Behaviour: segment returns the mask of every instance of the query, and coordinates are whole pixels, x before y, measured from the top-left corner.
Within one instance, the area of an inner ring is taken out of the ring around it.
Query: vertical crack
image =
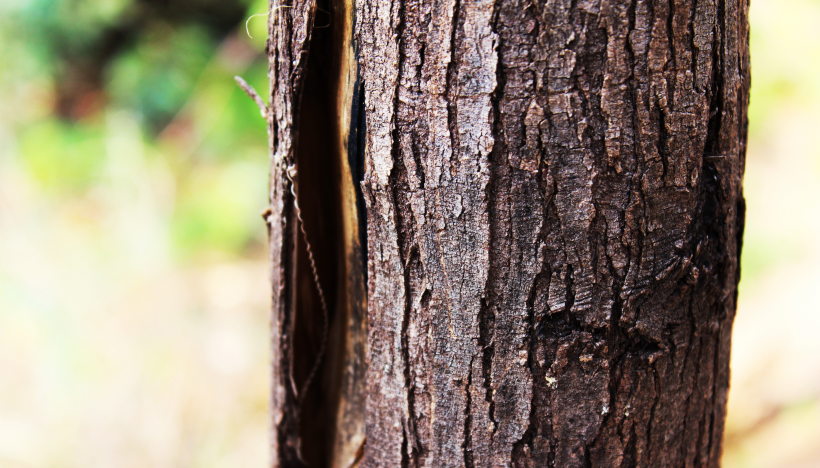
[[[408,443],[408,436],[406,427],[403,427],[402,430],[401,456],[401,468],[409,468]]]
[[[456,83],[457,74],[456,70],[457,66],[457,47],[456,42],[460,16],[461,0],[454,0],[452,26],[450,38],[450,60],[447,67],[444,93],[447,103],[447,113],[448,125],[451,141],[451,148],[452,154],[456,153],[458,147],[457,126],[457,109],[455,96],[451,95]]]
[[[659,126],[658,145],[658,150],[661,160],[663,168],[661,180],[665,181],[667,176],[669,163],[669,146],[668,148],[669,136],[666,121],[666,111],[658,106],[657,109]]]
[[[472,419],[471,410],[472,398],[470,389],[472,382],[472,373],[473,363],[475,358],[473,357],[470,361],[468,376],[465,388],[466,398],[464,428],[464,437],[462,446],[465,468],[474,468],[474,463],[472,451],[471,428],[470,430]]]

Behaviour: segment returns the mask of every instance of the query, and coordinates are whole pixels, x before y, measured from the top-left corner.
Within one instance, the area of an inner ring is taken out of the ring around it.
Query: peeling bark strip
[[[356,29],[366,117],[364,193],[368,236],[368,352],[365,467],[694,467],[719,465],[728,383],[729,344],[736,297],[744,208],[741,179],[744,165],[749,78],[747,0],[494,0],[357,0]]]
[[[273,466],[298,466],[297,399],[291,380],[293,373],[293,335],[296,288],[295,276],[297,228],[292,198],[286,176],[287,167],[295,163],[296,142],[298,137],[298,106],[304,81],[304,74],[315,12],[315,0],[308,0],[275,10],[278,5],[272,0],[270,6],[274,14],[269,14],[268,52],[270,67],[270,110],[267,115],[269,144],[271,149],[270,212],[268,218],[272,291],[271,332],[271,364],[272,382],[270,403],[271,407],[271,453]]]

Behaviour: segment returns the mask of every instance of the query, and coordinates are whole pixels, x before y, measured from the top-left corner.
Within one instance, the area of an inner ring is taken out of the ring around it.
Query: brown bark
[[[547,0],[365,0],[349,1],[299,0],[271,21],[272,111],[269,116],[272,151],[271,236],[273,295],[273,340],[272,449],[274,466],[453,467],[719,467],[729,374],[729,346],[736,299],[744,209],[742,191],[749,79],[747,0]],[[321,281],[333,306],[328,358],[301,406],[298,393],[319,347],[319,314],[293,212],[285,168],[295,162],[299,171],[298,194],[312,246],[317,244]],[[331,27],[313,30],[325,11]]]

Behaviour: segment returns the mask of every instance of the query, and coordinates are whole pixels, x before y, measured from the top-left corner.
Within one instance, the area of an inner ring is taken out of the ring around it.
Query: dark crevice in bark
[[[651,441],[653,433],[653,428],[659,421],[655,417],[655,413],[661,400],[661,382],[659,372],[655,364],[646,360],[646,365],[651,373],[653,380],[654,392],[652,398],[652,403],[648,413],[649,414],[647,426],[647,439]],[[647,445],[647,460],[653,460],[652,451],[656,450],[660,451],[665,449],[665,447],[654,446],[651,443]]]
[[[584,448],[584,456],[582,466],[584,468],[592,468],[592,464],[590,450],[590,443],[585,443]]]
[[[696,252],[700,251],[701,255],[695,255],[695,264],[699,267],[705,268],[707,272],[715,267],[723,267],[722,253],[713,250],[717,247],[715,243],[724,235],[724,228],[722,220],[718,218],[721,203],[724,199],[719,174],[714,163],[710,162],[704,158],[704,163],[702,169],[700,190],[702,195],[698,218],[694,227],[695,232],[693,237],[698,243],[695,248]],[[723,273],[719,269],[716,273]]]
[[[412,239],[412,234],[409,230],[409,220],[405,219],[404,212],[400,206],[406,206],[407,200],[406,194],[409,188],[407,170],[401,155],[401,146],[398,126],[394,126],[391,132],[391,154],[393,166],[389,178],[389,186],[393,194],[394,214],[396,221],[398,246],[402,263],[405,267],[405,282],[406,300],[403,323],[408,320],[411,306],[409,295],[409,281],[407,273],[407,266],[410,260],[409,256],[410,250],[409,240]],[[405,26],[404,11],[404,2],[399,0],[400,4],[398,15],[399,22],[396,28],[396,32],[399,39],[398,48],[398,61],[397,68],[403,71],[405,60],[404,45],[402,34]],[[396,80],[392,106],[392,115],[397,116],[400,104],[399,99],[400,81]]]
[[[471,406],[472,402],[470,389],[472,381],[472,372],[467,372],[467,381],[465,386],[466,402],[464,412],[465,417],[464,420],[462,449],[465,468],[474,468],[474,463],[472,450],[471,429]],[[470,360],[470,365],[468,369],[472,370],[474,358]]]
[[[565,308],[560,311],[551,313],[540,320],[537,327],[537,333],[540,338],[560,338],[568,336],[576,329],[574,324],[578,323],[571,319]]]
[[[400,468],[409,468],[408,443],[408,436],[406,428],[402,428],[402,432],[401,455],[401,463]]]
[[[714,454],[714,446],[715,442],[720,443],[720,440],[715,440],[722,435],[715,434],[715,415],[713,411],[708,418],[708,423],[709,427],[708,434],[710,434],[709,441],[707,446],[705,452],[711,455]],[[715,353],[717,359],[718,353]]]
[[[690,51],[690,69],[695,82],[695,86],[697,86],[698,66],[698,58],[700,51],[695,42],[696,38],[695,33],[696,14],[699,7],[699,0],[692,0],[692,5],[687,25],[687,31],[689,40],[687,44]]]
[[[627,342],[626,335],[620,324],[623,303],[621,297],[624,279],[617,271],[613,264],[611,258],[607,255],[607,268],[613,280],[611,291],[613,301],[609,326],[607,333],[607,341],[614,344],[607,357],[609,362],[608,370],[609,374],[607,413],[601,423],[601,428],[606,427],[609,419],[618,417],[614,411],[617,407],[618,389],[622,383],[618,372],[626,354],[625,343]],[[594,448],[600,432],[596,436],[596,440],[587,445]]]
[[[563,311],[566,315],[567,322],[573,330],[577,330],[581,328],[576,318],[571,312],[574,304],[576,295],[574,287],[574,280],[573,275],[574,269],[572,265],[568,264],[565,271],[566,271],[564,279],[566,291],[565,302],[565,306]]]
[[[456,94],[458,94],[458,90],[454,90],[458,82],[458,64],[459,56],[457,52],[459,35],[457,34],[460,28],[460,19],[461,0],[454,0],[452,26],[450,37],[450,61],[447,67],[444,93],[447,103],[447,124],[450,136],[452,155],[458,154],[459,140],[457,129],[457,115]],[[441,181],[436,181],[437,186]]]
[[[420,153],[417,143],[415,139],[412,140],[410,149],[416,168],[416,176],[419,182],[419,190],[423,191],[425,188],[425,175],[423,169],[422,163],[422,159]]]
[[[494,403],[492,393],[491,369],[495,351],[494,345],[492,344],[495,315],[487,302],[486,298],[481,301],[481,307],[479,311],[479,346],[481,350],[483,387],[485,390],[485,401],[490,402],[489,411],[489,418],[494,424]]]
[[[624,449],[622,462],[620,465],[621,468],[631,468],[637,466],[637,446],[636,441],[637,437],[633,430],[631,430]]]
[[[726,156],[721,154],[719,135],[722,123],[722,115],[723,85],[720,72],[720,63],[717,50],[715,53],[715,58],[713,64],[712,91],[712,97],[709,109],[709,117],[703,155],[703,167],[707,164],[712,164],[713,159],[719,159]]]
[[[417,76],[421,76],[424,68],[425,62],[425,57],[427,45],[426,42],[421,42],[418,54],[419,56],[419,63],[417,66],[416,72]],[[418,172],[423,173],[421,170]]]
[[[408,416],[409,420],[405,422],[403,430],[402,463],[402,468],[407,468],[409,465],[409,451],[407,441],[411,436],[412,432],[408,430],[412,425],[412,417],[415,413],[414,406],[414,390],[411,375],[411,370],[409,346],[408,340],[409,336],[408,332],[409,328],[410,315],[412,312],[412,299],[410,294],[406,294],[405,301],[406,301],[404,314],[401,329],[401,342],[402,356],[404,363],[404,377],[407,388]],[[418,262],[418,250],[414,248],[410,252],[409,257],[405,265],[404,283],[406,292],[410,290],[410,274],[411,268],[415,266],[411,264]]]
[[[363,284],[367,284],[368,278],[367,263],[368,247],[366,206],[362,190],[362,184],[365,174],[365,139],[367,130],[366,123],[365,92],[364,94],[365,84],[361,79],[361,75],[357,65],[357,78],[352,99],[351,120],[351,127],[349,137],[348,161],[351,172],[353,189],[356,197],[357,221],[359,240],[362,255],[361,260],[361,271]],[[358,63],[358,49],[355,58]]]
[[[638,357],[644,360],[649,360],[656,356],[662,349],[660,343],[652,341],[651,337],[640,335],[630,339],[626,348],[625,353],[635,357]]]
[[[741,196],[737,201],[735,206],[736,224],[737,230],[735,234],[735,241],[737,245],[735,254],[737,259],[737,273],[734,279],[735,282],[739,283],[740,279],[742,258],[741,253],[743,242],[743,237],[745,229],[745,222],[746,204],[745,199]],[[737,305],[738,292],[736,288],[733,298],[733,302]]]
[[[667,8],[668,8],[666,20],[666,31],[669,50],[672,64],[671,69],[668,67],[665,71],[677,72],[678,68],[677,60],[677,56],[675,48],[675,30],[674,26],[675,6],[676,0],[667,0]],[[674,87],[670,86],[670,95],[674,97]],[[670,85],[675,82],[674,80],[670,80]]]
[[[665,181],[668,173],[669,161],[669,137],[665,111],[659,107],[656,109],[658,120],[659,136],[657,148],[658,152],[661,157],[661,161],[663,166],[663,170],[661,180]]]
[[[636,5],[639,0],[631,0],[626,10],[627,23],[626,46],[626,51],[629,55],[629,68],[631,72],[630,77],[630,81],[634,79],[635,75],[635,51],[633,47],[632,35],[636,30]]]

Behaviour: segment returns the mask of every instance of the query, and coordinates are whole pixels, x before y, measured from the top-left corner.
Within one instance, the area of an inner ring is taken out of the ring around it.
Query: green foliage
[[[261,219],[259,214],[260,198],[265,196],[266,179],[259,176],[265,172],[265,164],[245,162],[224,164],[209,164],[194,168],[187,183],[179,195],[172,230],[174,243],[179,251],[188,255],[216,246],[225,251],[241,252],[251,240],[247,227],[251,224],[258,224]]]
[[[107,73],[109,77],[106,88],[113,104],[135,110],[143,116],[147,127],[160,129],[182,106],[188,98],[209,58],[214,52],[214,41],[199,25],[192,25],[174,28],[166,24],[157,24],[150,30],[141,33],[134,48],[116,57],[108,67]]]
[[[104,133],[98,125],[69,125],[56,119],[49,119],[23,128],[20,133],[20,152],[26,169],[43,190],[50,192],[69,193],[76,193],[86,190],[98,181],[104,162]]]
[[[267,8],[262,0],[249,8],[241,3],[210,0],[181,0],[167,3],[142,0],[32,0],[0,5],[0,57],[5,67],[0,72],[0,124],[10,129],[11,140],[0,140],[12,162],[22,168],[46,199],[86,203],[114,180],[110,174],[122,161],[122,141],[140,147],[127,157],[139,159],[131,164],[165,167],[171,173],[149,175],[148,186],[159,186],[170,180],[171,205],[156,208],[169,211],[163,228],[172,248],[171,258],[192,260],[216,251],[229,256],[258,255],[259,249],[247,250],[262,243],[264,227],[258,214],[266,204],[267,164],[267,141],[265,125],[254,103],[237,88],[232,77],[240,73],[264,95],[267,88],[266,63],[263,55],[265,20],[260,18],[250,24],[257,37],[251,40],[245,33],[244,19]],[[114,114],[139,122],[138,137],[123,134],[123,127],[111,124]],[[122,212],[133,209],[123,200],[109,209]]]

